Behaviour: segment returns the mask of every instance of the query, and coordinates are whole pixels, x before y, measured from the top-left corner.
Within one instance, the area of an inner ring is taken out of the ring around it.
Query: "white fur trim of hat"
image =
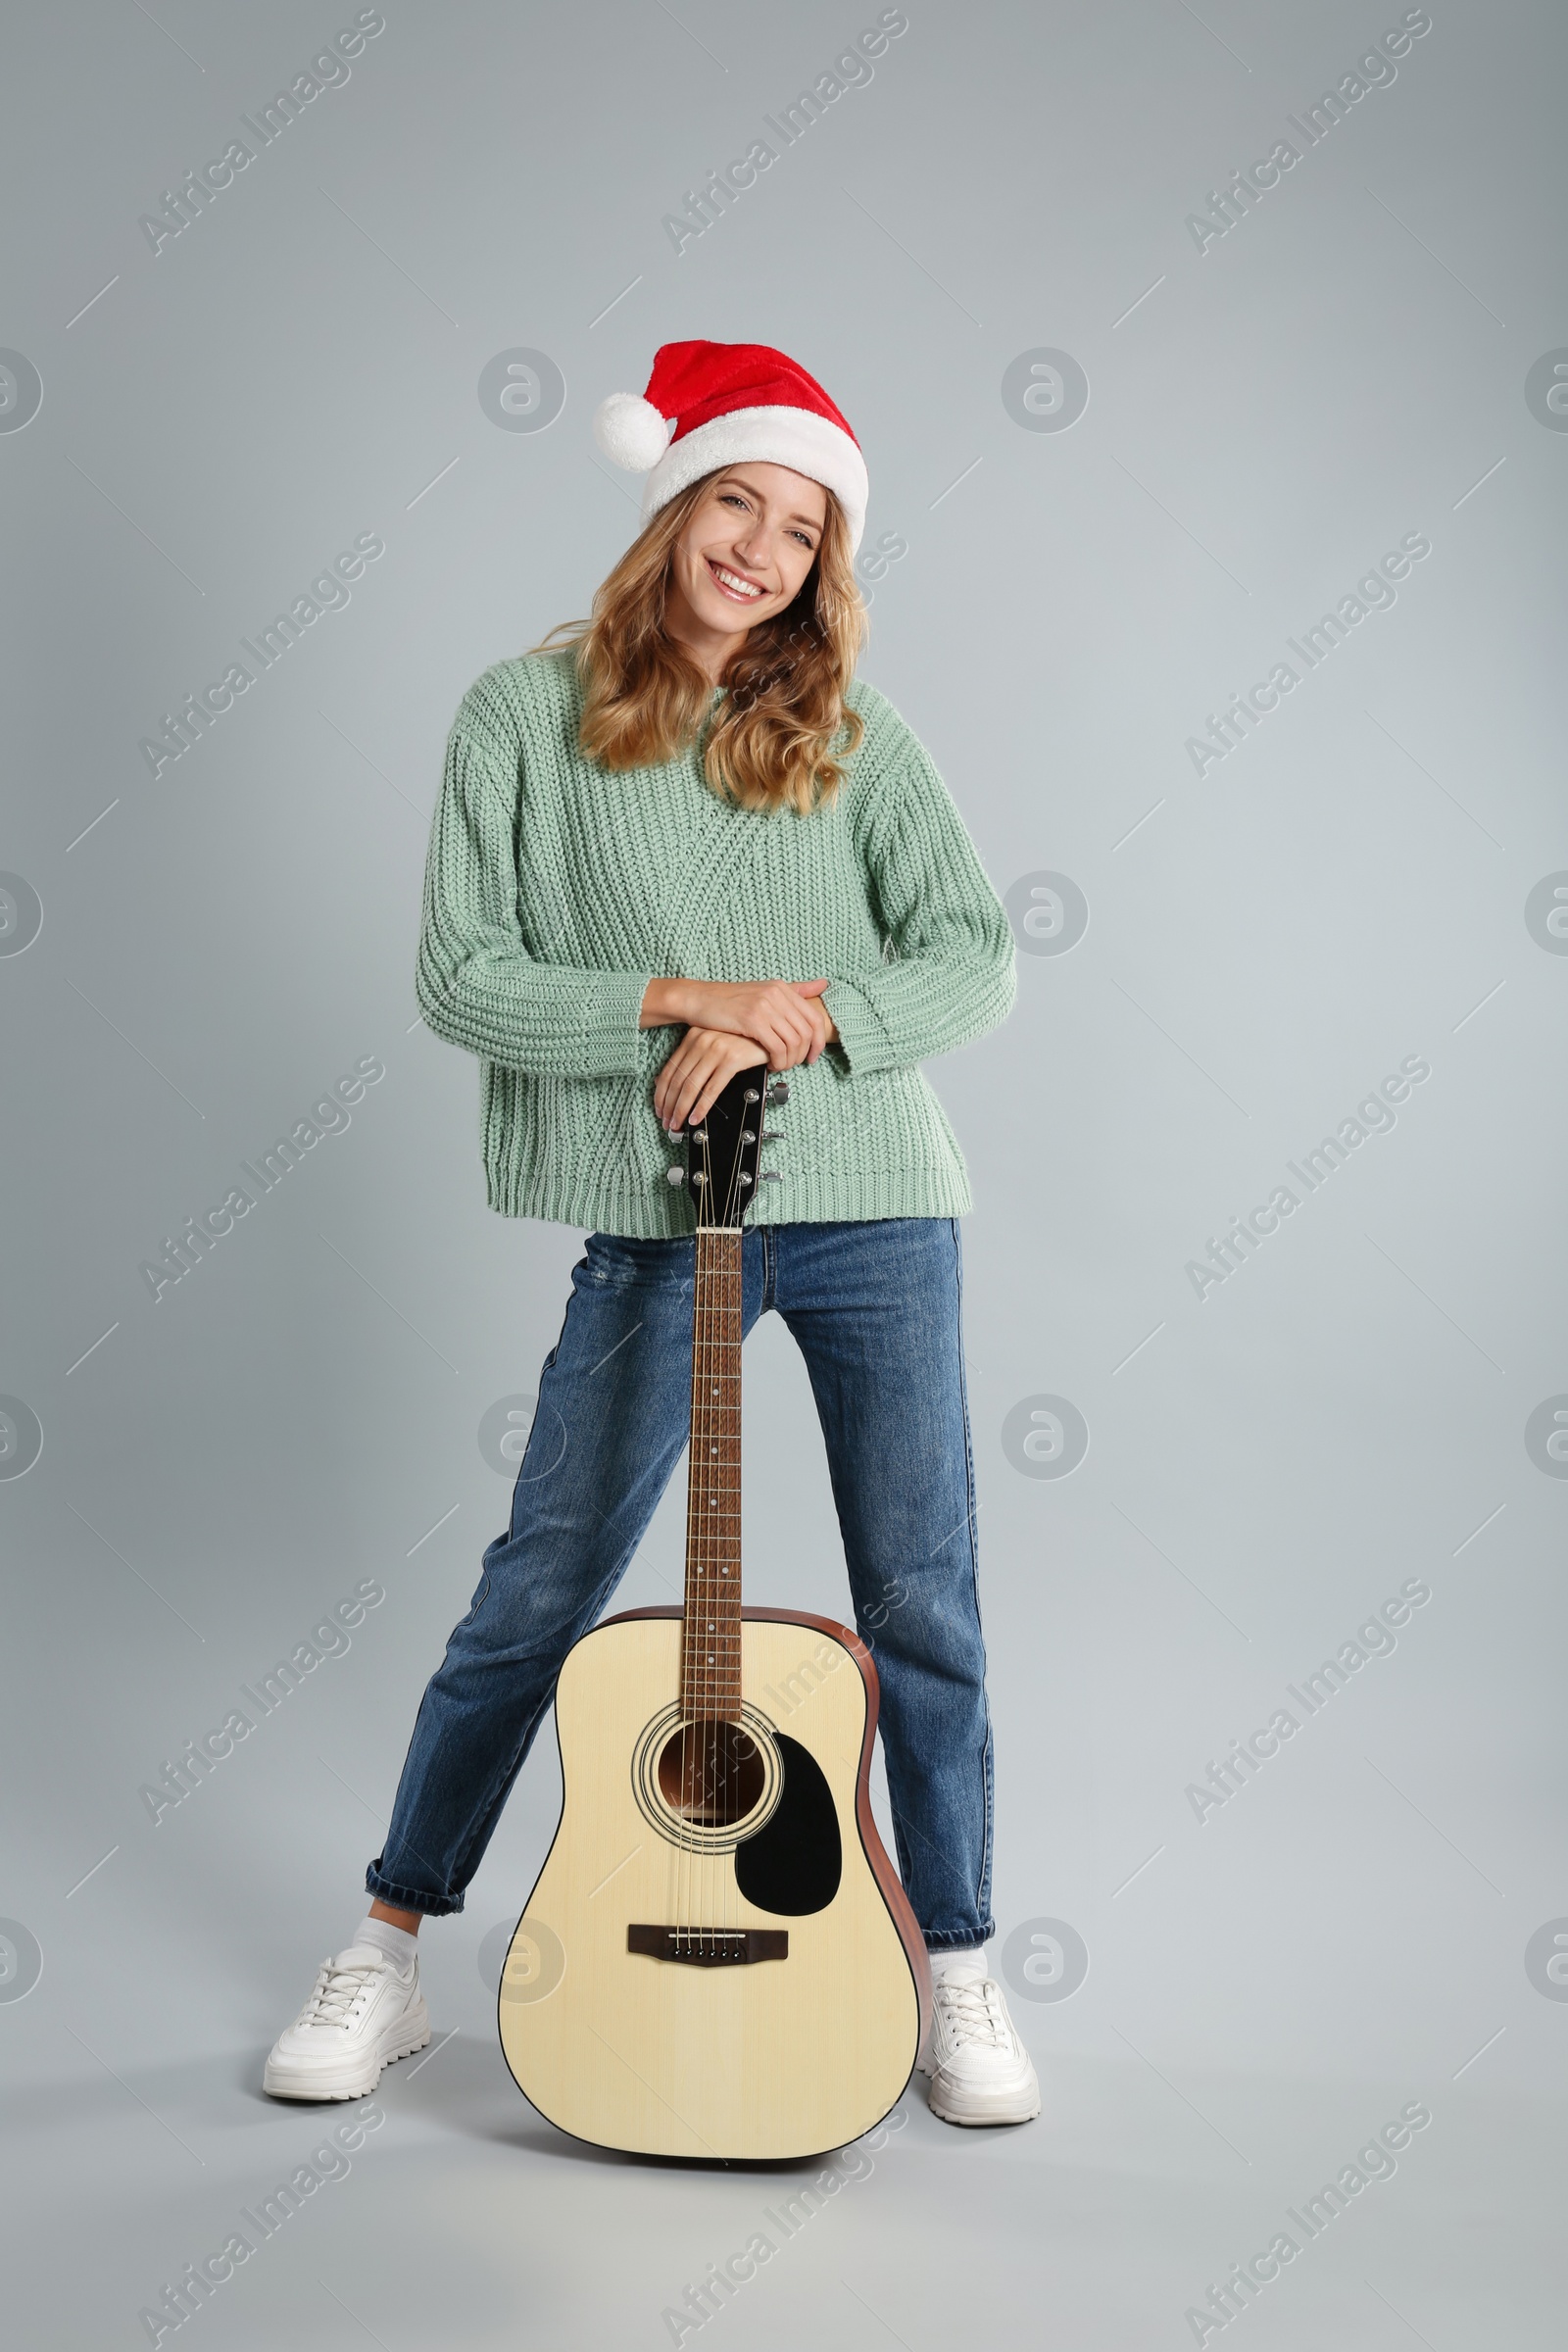
[[[862,537],[868,498],[868,472],[858,445],[829,420],[805,410],[780,406],[734,410],[696,428],[666,448],[647,474],[641,507],[645,523],[671,497],[705,474],[748,460],[781,465],[833,491],[844,510],[854,553]]]

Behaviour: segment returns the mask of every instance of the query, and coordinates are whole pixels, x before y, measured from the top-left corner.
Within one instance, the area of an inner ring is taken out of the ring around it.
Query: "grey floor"
[[[501,2060],[468,1932],[448,1936],[428,1977],[438,2035],[425,2059],[391,2070],[372,2107],[382,2120],[348,2156],[324,2139],[363,2106],[315,2115],[266,2104],[256,2088],[262,2039],[223,2030],[210,1990],[192,1984],[205,2023],[201,2050],[171,2046],[167,2024],[96,2012],[94,2045],[114,2050],[115,2068],[50,2034],[7,2101],[30,2153],[6,2201],[17,2249],[7,2288],[8,2340],[44,2352],[147,2340],[136,2312],[240,2229],[257,2249],[186,2326],[213,2346],[579,2347],[716,2339],[752,2347],[940,2346],[962,2336],[1014,2346],[1057,2340],[1108,2349],[1198,2340],[1187,2311],[1283,2230],[1302,2249],[1247,2312],[1247,2340],[1277,2347],[1544,2347],[1561,2341],[1561,2118],[1544,2098],[1446,2084],[1390,2178],[1373,2181],[1310,2240],[1293,2217],[1408,2099],[1420,2068],[1309,2080],[1260,2069],[1161,2071],[1123,2045],[1105,2018],[1028,2020],[1046,2101],[1037,2125],[1010,2132],[958,2132],[937,2122],[912,2090],[882,2133],[834,2160],[839,2183],[815,2206],[799,2193],[822,2167],[700,2171],[613,2157],[562,2139],[518,2098]],[[664,2315],[760,2231],[770,2256],[700,2330]],[[321,2185],[265,2240],[252,2222],[260,2202],[320,2149]]]

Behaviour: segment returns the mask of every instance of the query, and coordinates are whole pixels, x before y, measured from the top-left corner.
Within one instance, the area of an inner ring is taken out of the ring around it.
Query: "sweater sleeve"
[[[940,774],[911,732],[904,758],[879,791],[863,853],[875,910],[891,958],[871,969],[834,980],[825,997],[852,1072],[906,1067],[968,1043],[1005,1018],[1015,994],[1015,956],[1010,926]]]
[[[514,832],[518,750],[492,717],[481,682],[465,697],[452,729],[428,845],[415,990],[422,1015],[432,1032],[493,1063],[540,1076],[612,1078],[634,1075],[640,1067],[639,1015],[650,973],[577,967],[540,960],[527,952],[518,923]]]

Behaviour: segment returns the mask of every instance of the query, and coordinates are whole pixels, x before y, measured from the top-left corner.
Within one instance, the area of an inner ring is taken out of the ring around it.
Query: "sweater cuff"
[[[869,1072],[896,1066],[898,1060],[885,1027],[864,993],[852,982],[834,979],[822,1000],[839,1032],[839,1041],[852,1072]]]
[[[642,1059],[640,1017],[643,1002],[652,974],[614,972],[596,977],[582,1009],[583,1030],[589,1057],[588,1075],[599,1077],[633,1077],[640,1071]]]

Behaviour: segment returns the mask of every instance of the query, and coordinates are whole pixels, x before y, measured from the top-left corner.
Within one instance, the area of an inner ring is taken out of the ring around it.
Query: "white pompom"
[[[672,426],[650,402],[640,395],[622,392],[610,394],[600,405],[594,416],[594,435],[602,451],[617,465],[635,472],[647,472],[660,461],[668,446]]]

